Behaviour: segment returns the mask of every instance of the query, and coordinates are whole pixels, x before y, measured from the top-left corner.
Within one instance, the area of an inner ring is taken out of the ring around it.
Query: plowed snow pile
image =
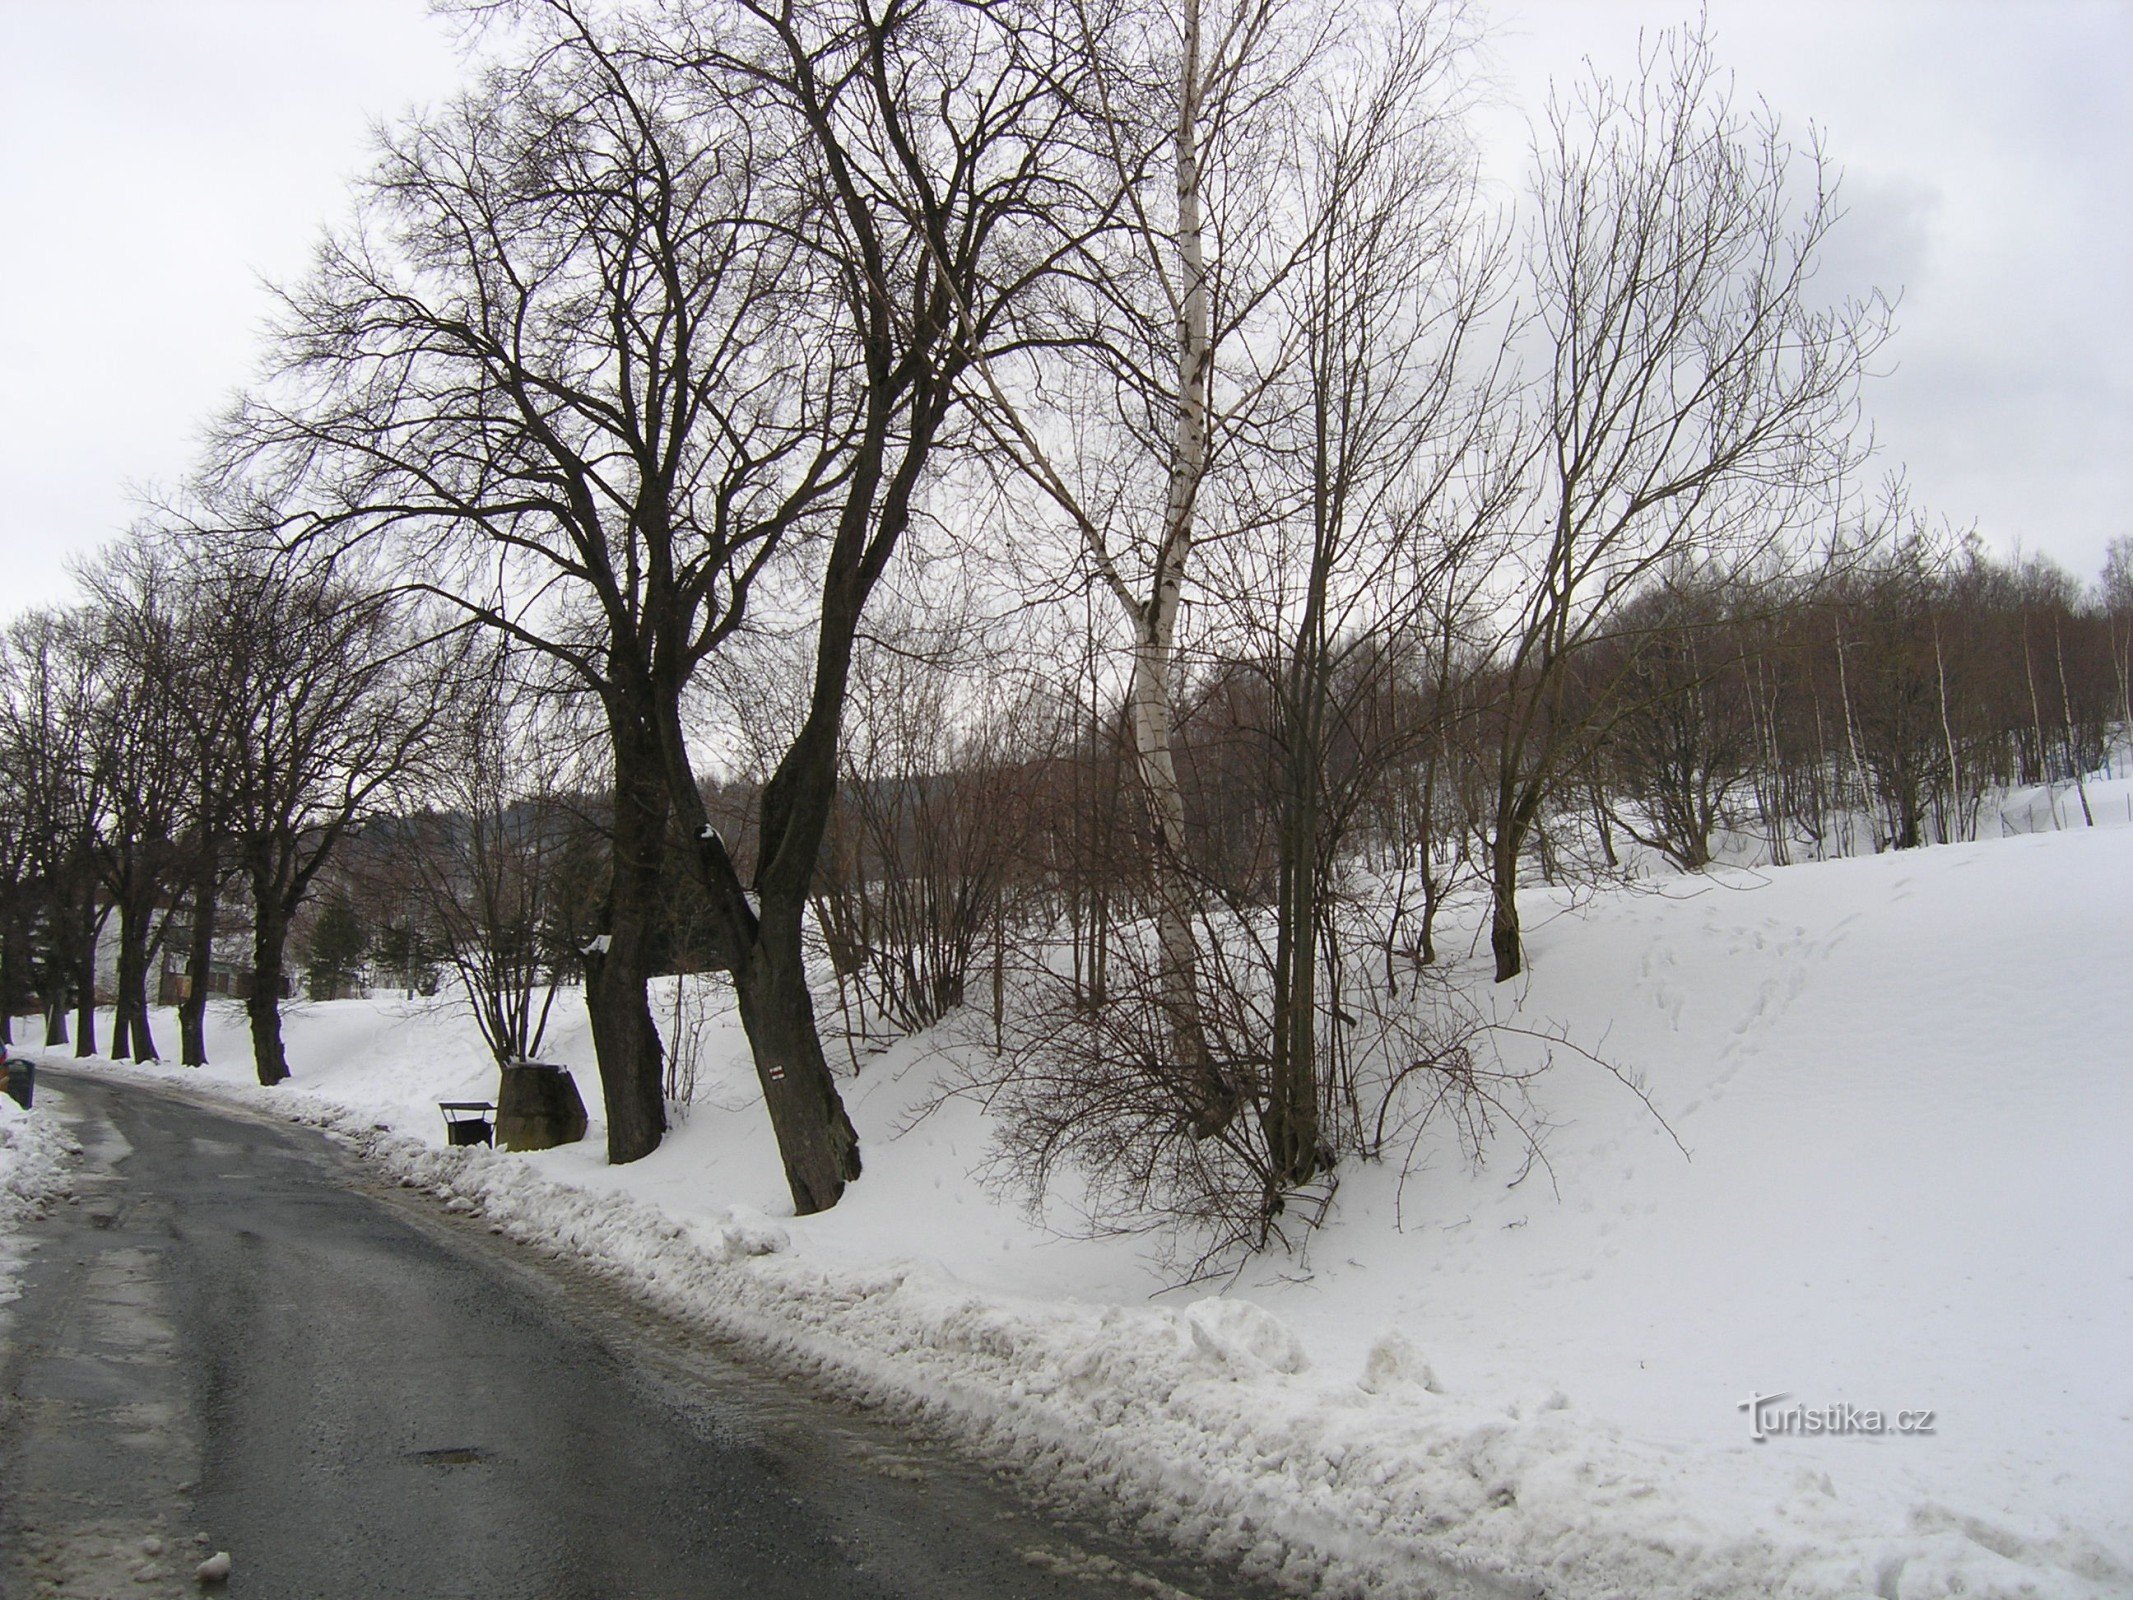
[[[1048,1234],[971,1176],[988,1147],[983,1112],[959,1101],[914,1121],[944,1066],[938,1046],[913,1040],[870,1062],[845,1090],[866,1145],[867,1175],[831,1215],[793,1220],[736,1028],[713,1040],[702,1100],[660,1153],[625,1169],[602,1165],[599,1141],[534,1157],[443,1150],[435,1100],[487,1096],[493,1081],[469,1027],[386,1000],[306,1007],[289,1026],[298,1081],[280,1091],[229,1091],[329,1123],[402,1172],[510,1232],[591,1259],[675,1309],[1078,1488],[1332,1593],[1678,1597],[2133,1594],[2133,829],[2122,825],[1755,873],[1736,870],[1527,903],[1534,971],[1522,990],[1487,996],[1520,1026],[1558,1029],[1641,1078],[1687,1156],[1635,1096],[1591,1065],[1564,1058],[1539,1085],[1548,1167],[1506,1157],[1473,1172],[1449,1143],[1418,1146],[1414,1171],[1351,1170],[1307,1255],[1253,1262],[1230,1284],[1169,1294],[1136,1243]],[[238,1084],[247,1068],[235,1015],[215,1040],[224,1062],[185,1081]],[[590,1049],[577,1022],[552,1047],[596,1099]],[[1849,1432],[1800,1432],[1834,1414]]]
[[[69,1168],[79,1149],[74,1139],[45,1108],[25,1112],[12,1100],[0,1094],[0,1305],[15,1297],[14,1281],[22,1264],[22,1225],[40,1216],[70,1192]]]

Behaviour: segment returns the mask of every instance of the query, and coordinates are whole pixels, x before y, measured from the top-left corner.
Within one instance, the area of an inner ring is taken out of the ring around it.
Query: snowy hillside
[[[488,1095],[493,1079],[457,1013],[382,1000],[301,1007],[288,1024],[296,1083],[241,1096],[309,1110],[505,1229],[599,1260],[652,1295],[847,1389],[913,1411],[995,1453],[1333,1592],[1408,1594],[1466,1572],[1483,1591],[1574,1596],[2133,1594],[2133,829],[2119,825],[1752,873],[1743,869],[1526,903],[1533,971],[1523,989],[1475,992],[1515,1025],[1563,1034],[1641,1079],[1667,1126],[1609,1074],[1567,1052],[1536,1088],[1548,1162],[1527,1169],[1518,1151],[1473,1172],[1449,1143],[1419,1147],[1414,1171],[1351,1170],[1307,1254],[1252,1262],[1233,1283],[1169,1292],[1139,1244],[1051,1235],[976,1178],[989,1138],[981,1109],[953,1101],[920,1118],[945,1064],[939,1041],[909,1041],[867,1064],[846,1092],[867,1149],[867,1175],[832,1214],[794,1221],[736,1028],[711,1036],[698,1105],[660,1153],[627,1169],[601,1165],[598,1142],[532,1157],[442,1151],[436,1100]],[[1837,1437],[1776,1432],[1835,1406],[1930,1430]],[[236,1085],[247,1075],[240,1016],[218,1018],[218,1066],[178,1078]],[[590,1049],[576,1021],[551,1047],[596,1101]],[[1750,1395],[1768,1396],[1765,1442],[1751,1437]]]

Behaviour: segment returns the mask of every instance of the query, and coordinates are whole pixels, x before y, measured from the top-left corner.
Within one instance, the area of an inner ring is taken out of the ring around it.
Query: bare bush
[[[1409,1160],[1425,1133],[1445,1131],[1471,1160],[1505,1136],[1528,1158],[1538,1147],[1527,1087],[1542,1067],[1513,1065],[1499,1055],[1484,1017],[1459,1003],[1453,982],[1435,972],[1390,990],[1345,969],[1383,941],[1385,904],[1373,887],[1344,903],[1320,948],[1320,993],[1338,996],[1312,1118],[1327,1159],[1302,1183],[1262,1127],[1275,1090],[1270,1051],[1277,993],[1267,949],[1274,919],[1268,914],[1207,918],[1198,930],[1209,973],[1204,1014],[1209,1050],[1239,1089],[1244,1114],[1210,1137],[1201,1132],[1174,1061],[1158,942],[1146,919],[1122,929],[1111,951],[1109,991],[1095,1006],[1062,970],[1041,964],[1019,971],[1001,1051],[983,1055],[953,1091],[986,1100],[998,1131],[989,1171],[996,1182],[1074,1209],[1087,1232],[1153,1235],[1173,1269],[1189,1279],[1233,1265],[1241,1252],[1296,1246],[1328,1214],[1344,1161]]]

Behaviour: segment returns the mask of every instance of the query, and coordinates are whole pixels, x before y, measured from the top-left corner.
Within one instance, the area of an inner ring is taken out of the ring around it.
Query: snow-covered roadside
[[[71,1168],[81,1149],[74,1137],[43,1107],[25,1112],[10,1099],[0,1094],[0,1305],[16,1296],[15,1281],[23,1263],[21,1230],[23,1223],[43,1215],[71,1192]]]
[[[1553,1172],[1472,1171],[1433,1145],[1412,1174],[1357,1167],[1306,1258],[1257,1261],[1233,1284],[1172,1304],[1132,1241],[1058,1239],[972,1177],[990,1136],[982,1108],[956,1100],[921,1118],[942,1070],[938,1041],[910,1041],[870,1061],[845,1091],[868,1154],[868,1174],[833,1213],[791,1220],[743,1047],[732,1031],[709,1030],[698,1106],[651,1159],[607,1168],[597,1142],[526,1157],[443,1149],[435,1100],[488,1096],[494,1072],[451,1009],[378,1000],[299,1008],[288,1030],[299,1080],[270,1092],[245,1084],[240,1018],[221,1018],[215,1069],[147,1074],[323,1125],[410,1182],[528,1243],[565,1252],[668,1309],[853,1395],[923,1419],[988,1456],[1328,1593],[1503,1592],[1579,1596],[2065,1596],[2133,1595],[2133,1195],[2132,967],[2133,828],[2077,830],[1764,872],[1730,871],[1528,903],[1535,972],[1517,991],[1480,988],[1522,1025],[1560,1029],[1640,1074],[1692,1161],[1614,1080],[1568,1062],[1541,1087]],[[1934,1408],[1932,1436],[1752,1439],[1738,1401],[1780,1388],[1801,1404]],[[574,1017],[548,1050],[592,1089],[589,1047]]]
[[[401,1178],[519,1241],[569,1257],[673,1314],[802,1372],[855,1399],[902,1413],[1094,1506],[1129,1509],[1185,1547],[1231,1556],[1313,1593],[1690,1597],[1868,1594],[2117,1594],[2117,1574],[2104,1551],[2022,1549],[1992,1555],[1959,1525],[1892,1532],[1849,1517],[1811,1482],[1769,1504],[1735,1484],[1729,1526],[1712,1522],[1709,1465],[1631,1443],[1546,1392],[1504,1407],[1439,1394],[1427,1364],[1397,1336],[1379,1342],[1358,1372],[1314,1373],[1294,1334],[1249,1301],[1212,1298],[1181,1309],[1067,1305],[978,1293],[908,1262],[865,1274],[795,1254],[788,1228],[745,1208],[684,1224],[629,1198],[548,1182],[525,1160],[484,1150],[448,1150],[375,1127],[360,1113],[315,1097],[189,1078],[195,1090],[324,1128]],[[2039,1589],[2039,1563],[2090,1564],[2096,1583]],[[141,1081],[171,1076],[98,1061],[92,1070]]]

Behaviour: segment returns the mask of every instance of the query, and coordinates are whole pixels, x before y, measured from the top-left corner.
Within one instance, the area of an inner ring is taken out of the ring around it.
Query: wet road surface
[[[592,1280],[377,1180],[318,1134],[172,1095],[53,1070],[40,1076],[39,1101],[69,1117],[85,1146],[76,1201],[30,1231],[40,1245],[16,1303],[0,1311],[0,1595],[22,1598],[199,1595],[194,1566],[213,1549],[232,1553],[234,1575],[214,1592],[265,1600],[622,1600],[1014,1599],[1252,1596],[1255,1585],[1036,1511],[985,1471],[760,1373]]]

